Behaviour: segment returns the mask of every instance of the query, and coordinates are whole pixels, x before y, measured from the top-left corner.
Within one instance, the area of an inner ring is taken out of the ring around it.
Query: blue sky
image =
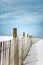
[[[0,1],[0,30],[1,30],[0,35],[5,35],[5,32],[3,30],[6,30],[7,29],[7,30],[10,30],[10,32],[8,35],[11,33],[11,30],[13,27],[17,27],[18,28],[18,32],[20,32],[21,31],[20,35],[24,31],[27,33],[29,32],[29,34],[33,34],[34,36],[36,34],[40,36],[43,35],[43,31],[42,30],[43,30],[43,0],[2,0]],[[10,28],[8,29],[8,24]],[[5,25],[7,26],[5,27]],[[34,31],[32,31],[34,29]],[[36,28],[36,31],[35,31]],[[7,32],[6,35],[7,35]],[[41,28],[39,29],[39,28]],[[42,32],[41,31],[42,31]],[[2,33],[3,32],[3,33]],[[40,32],[40,33],[39,33]],[[34,33],[35,33],[35,34]],[[39,33],[39,34],[38,34]]]

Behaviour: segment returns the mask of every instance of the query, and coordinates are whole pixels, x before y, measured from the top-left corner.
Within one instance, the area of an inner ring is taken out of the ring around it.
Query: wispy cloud
[[[22,32],[25,31],[25,32],[33,35],[36,35],[37,36],[38,35],[38,36],[43,36],[43,27],[42,26],[43,26],[43,0],[0,0],[0,30],[1,30],[0,35],[10,35],[11,30],[13,27],[17,27],[18,28],[18,31],[19,33],[17,33],[21,35]],[[39,33],[39,32],[41,32]],[[6,31],[5,31],[6,30]],[[20,31],[20,32],[19,31]],[[9,33],[8,33],[9,32]]]
[[[22,21],[22,22],[28,22],[29,23],[30,22],[31,23],[41,22],[42,21],[43,22],[43,1],[42,0],[2,0],[0,1],[1,9],[0,11],[1,15],[0,16],[1,21],[0,21],[1,24],[2,22],[4,23],[5,22],[5,20],[8,20],[9,21],[9,19],[10,19],[10,22],[11,20],[14,20],[15,22],[20,21],[21,22]],[[12,22],[13,24],[14,22]],[[11,19],[10,18],[11,18]]]

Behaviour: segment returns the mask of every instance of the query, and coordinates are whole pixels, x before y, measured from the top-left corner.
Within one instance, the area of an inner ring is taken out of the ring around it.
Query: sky
[[[27,32],[25,33],[32,34],[34,36],[38,35],[36,36],[42,36],[43,38],[43,0],[1,0],[0,3],[0,35],[12,35],[12,28],[16,27],[18,29],[18,33],[20,36],[22,32]],[[8,32],[9,32],[9,33],[8,34]]]

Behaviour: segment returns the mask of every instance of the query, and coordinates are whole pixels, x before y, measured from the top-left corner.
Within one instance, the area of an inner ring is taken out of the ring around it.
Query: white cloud
[[[43,14],[41,14],[39,15],[37,12],[34,12],[32,13],[32,12],[31,13],[26,13],[27,12],[21,11],[23,13],[24,12],[24,14],[21,15],[17,15],[18,12],[11,12],[11,13],[9,13],[8,14],[6,13],[6,14],[3,14],[0,16],[1,19],[6,19],[7,20],[8,17],[11,17],[13,18],[12,20],[9,21],[8,22],[4,22],[3,21],[0,24],[3,24],[3,23],[15,23],[16,22],[16,23],[20,23],[21,21],[22,23],[30,23],[31,24],[31,23],[37,23],[42,21],[43,22],[42,20],[43,20]],[[13,19],[15,19],[13,20]],[[16,21],[14,22],[14,21]],[[16,19],[16,20],[15,20]]]
[[[43,12],[42,12],[43,11],[43,6],[42,5],[37,5],[37,2],[35,6],[31,4],[29,4],[29,7],[25,2],[25,5],[19,4],[21,1],[34,1],[34,0],[2,0],[3,3],[2,3],[2,10],[1,11],[3,12],[4,11],[4,13],[3,13],[0,16],[1,19],[6,19],[7,20],[7,18],[12,17],[12,18],[16,18],[16,22],[26,22],[26,23],[32,23],[33,22],[33,23],[40,22],[41,20],[43,20]],[[15,2],[19,2],[16,5],[13,5],[13,2],[14,2],[14,4],[15,4]],[[6,2],[5,4],[4,2]],[[12,23],[14,23],[13,21]],[[12,3],[10,4],[10,3]],[[3,5],[5,5],[3,6]],[[19,1],[20,1],[20,2]],[[18,5],[19,4],[19,5]],[[15,19],[14,19],[15,20]],[[3,22],[3,21],[2,21]],[[5,23],[5,22],[4,23]]]

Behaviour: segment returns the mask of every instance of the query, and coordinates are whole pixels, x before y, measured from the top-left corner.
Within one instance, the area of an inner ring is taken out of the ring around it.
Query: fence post
[[[4,65],[3,58],[4,60],[3,56],[4,58],[4,51],[3,53],[4,47],[4,45],[2,41],[2,45],[1,56],[1,65]]]
[[[11,40],[9,40],[9,59],[8,57],[9,60],[8,65],[10,65],[11,53]]]
[[[23,46],[22,42],[22,38],[20,38],[19,43],[19,65],[23,65],[23,47],[22,44]]]
[[[28,53],[29,48],[28,50],[29,42],[29,35],[27,33],[27,46],[26,44],[27,51],[27,55]]]
[[[23,61],[25,58],[25,32],[23,32]]]
[[[19,54],[18,49],[18,45],[17,34],[17,28],[13,28],[13,39],[15,40],[14,45],[14,65],[19,65],[19,57],[18,52]]]
[[[29,36],[30,42],[30,48],[32,45],[32,35]]]
[[[3,41],[4,47],[4,51],[3,49],[4,55],[4,59],[3,60],[4,64],[2,65],[6,65],[6,48],[5,41]]]

